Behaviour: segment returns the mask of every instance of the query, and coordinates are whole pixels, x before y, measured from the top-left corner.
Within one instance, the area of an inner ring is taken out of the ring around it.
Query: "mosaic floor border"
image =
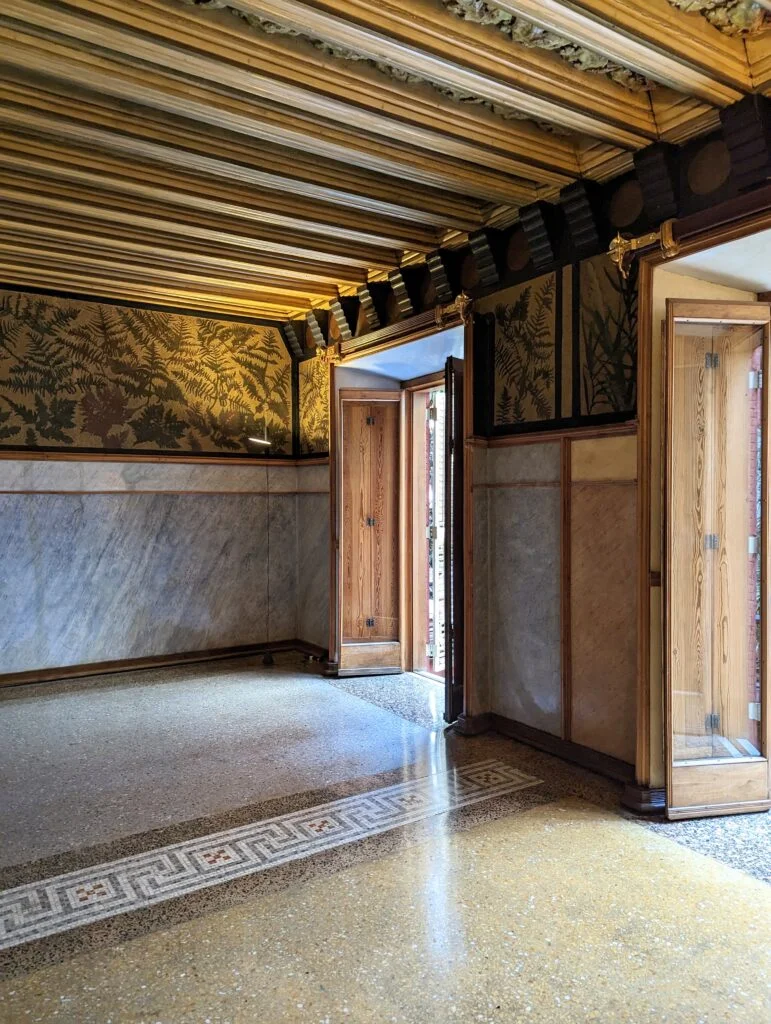
[[[540,784],[540,780],[498,760],[487,760],[362,793],[108,862],[15,887],[0,894],[0,950],[9,948],[154,905],[394,829],[425,818]]]

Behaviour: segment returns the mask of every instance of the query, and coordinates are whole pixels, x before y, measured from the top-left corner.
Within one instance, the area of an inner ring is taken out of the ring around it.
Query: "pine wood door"
[[[357,401],[345,400],[342,411],[342,506],[341,510],[342,544],[341,622],[343,643],[399,641],[399,459],[400,405],[398,401]]]
[[[726,304],[669,300],[667,337],[666,508],[666,724],[668,764],[667,804],[670,818],[758,809],[769,801],[767,682],[767,493],[767,399],[763,380],[768,361],[769,305],[757,303]]]

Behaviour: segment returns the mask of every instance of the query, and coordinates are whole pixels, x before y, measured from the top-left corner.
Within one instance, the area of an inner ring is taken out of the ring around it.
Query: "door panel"
[[[370,405],[346,402],[343,407],[342,425],[343,433],[343,463],[342,528],[344,538],[342,568],[342,641],[367,639],[372,631],[365,624],[370,614],[370,581],[368,569],[370,560],[371,540],[367,519],[371,505],[371,432],[367,421],[370,415]]]
[[[381,640],[396,640],[399,636],[399,432],[400,406],[396,403],[381,403],[370,407],[371,427],[370,506],[374,523],[370,529],[371,599],[371,615],[376,623],[367,635],[371,638]]]
[[[679,328],[675,340],[673,394],[671,426],[673,440],[672,455],[671,522],[673,537],[671,570],[674,602],[679,612],[672,620],[671,656],[671,687],[675,728],[673,736],[675,760],[711,756],[711,742],[704,733],[706,717],[711,707],[711,641],[712,561],[707,558],[704,539],[710,530],[706,506],[712,489],[708,434],[712,427],[713,379],[706,369],[706,354],[712,349],[702,326],[685,325]]]
[[[666,607],[667,812],[675,818],[758,809],[769,802],[766,623],[767,553],[767,400],[763,380],[768,360],[769,305],[765,304],[716,304],[669,300],[667,340],[667,500]]]

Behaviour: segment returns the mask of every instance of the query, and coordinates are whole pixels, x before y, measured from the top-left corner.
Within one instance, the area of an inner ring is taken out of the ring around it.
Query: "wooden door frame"
[[[638,297],[638,367],[637,390],[638,425],[638,579],[637,736],[635,766],[636,789],[640,791],[642,803],[659,808],[664,806],[664,793],[651,788],[653,752],[651,737],[651,601],[653,591],[662,587],[663,573],[650,567],[654,540],[651,536],[652,471],[651,462],[651,436],[653,359],[653,282],[656,269],[672,261],[658,248],[639,256]],[[715,225],[704,224],[705,216],[693,217],[694,229],[685,236],[680,236],[678,257],[689,255],[771,228],[771,207],[751,208],[747,196],[742,214],[731,220],[724,219],[726,213],[718,206],[711,213]],[[654,541],[661,545],[663,557],[664,533]],[[662,750],[666,770],[666,752]],[[631,804],[637,806],[636,797]]]
[[[340,488],[339,457],[342,420],[339,395],[347,389],[337,389],[335,380],[336,368],[354,368],[357,358],[392,348],[460,326],[464,328],[464,435],[464,541],[464,716],[468,715],[468,699],[472,678],[473,657],[471,571],[473,545],[471,487],[472,476],[470,460],[473,454],[473,445],[480,442],[473,439],[473,333],[472,318],[473,302],[462,293],[452,305],[440,308],[406,322],[342,345],[339,359],[330,362],[330,426],[329,449],[330,521],[329,654],[326,673],[333,676],[338,675],[341,643],[340,586]],[[405,503],[407,499],[406,459],[399,459],[402,470],[400,482],[401,489],[400,540],[403,552],[407,545],[403,525],[406,521]],[[411,612],[407,616],[407,590],[403,570],[400,593],[400,637],[406,621],[411,622]],[[401,442],[408,436],[405,407],[407,403],[403,400]],[[402,394],[408,393],[411,381],[405,381]],[[407,648],[403,638],[401,645],[402,654]]]
[[[405,509],[405,542],[402,549],[401,566],[404,594],[403,653],[403,666],[405,671],[423,671],[415,668],[415,627],[413,587],[416,565],[415,561],[414,512],[413,506],[415,474],[415,424],[414,409],[416,397],[444,385],[444,370],[403,382],[402,387],[405,395],[404,464],[405,478],[404,487]]]
[[[689,316],[699,323],[723,322],[761,326],[763,331],[763,379],[769,381],[769,349],[771,342],[771,307],[768,303],[725,300],[679,299],[666,298],[667,322],[663,355],[663,482],[662,525],[664,540],[661,575],[664,618],[662,634],[663,660],[665,763],[667,817],[674,819],[763,810],[770,808],[769,790],[771,786],[768,700],[769,696],[769,659],[771,655],[767,589],[771,578],[771,553],[769,549],[769,475],[771,440],[768,435],[769,386],[762,391],[762,470],[763,500],[761,526],[761,712],[760,733],[761,753],[765,759],[766,799],[672,806],[675,769],[672,742],[672,587],[670,573],[672,562],[672,525],[670,510],[674,447],[671,423],[674,383],[674,352],[672,342],[676,321]],[[733,759],[700,759],[697,768],[701,776],[725,778],[728,768],[753,777],[762,773],[759,758],[746,757]],[[747,312],[747,319],[740,318],[736,311]],[[765,305],[765,319],[757,315]]]

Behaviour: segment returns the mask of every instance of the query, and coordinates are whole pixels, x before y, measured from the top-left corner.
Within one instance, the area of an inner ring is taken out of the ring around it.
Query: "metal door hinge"
[[[436,404],[432,404],[427,407],[427,420],[438,420],[438,410]]]
[[[438,528],[435,526],[428,526],[426,529],[426,535],[427,539],[432,540],[437,539],[438,535]]]
[[[761,703],[759,702],[748,702],[748,716],[751,721],[761,721]]]
[[[748,536],[748,555],[754,555],[758,554],[759,547],[758,542],[758,536]]]
[[[366,519],[366,526],[369,527],[373,527],[376,525],[376,521],[374,517],[368,516]]]
[[[719,546],[718,534],[706,534],[704,540],[704,545],[706,550],[717,550]]]
[[[748,390],[754,390],[761,389],[763,385],[762,380],[762,372],[753,370],[748,372]]]
[[[705,367],[708,369],[715,369],[719,367],[719,355],[713,352],[705,353]]]
[[[705,715],[705,730],[717,730],[720,726],[720,713],[712,712]]]
[[[375,417],[373,416],[367,416],[366,419],[366,424],[369,425],[374,425],[375,423]]]
[[[365,619],[365,625],[368,627],[374,627],[375,625],[375,619],[371,617]]]
[[[433,660],[435,657],[436,651],[435,644],[431,643],[426,643],[426,657]]]

